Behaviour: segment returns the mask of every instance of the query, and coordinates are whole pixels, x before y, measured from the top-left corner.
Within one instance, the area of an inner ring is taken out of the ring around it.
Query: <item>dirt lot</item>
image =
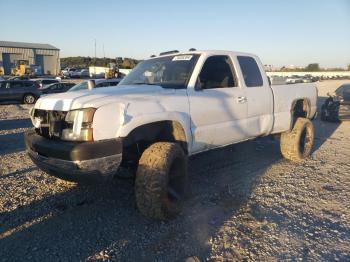
[[[316,139],[312,155],[305,163],[295,164],[283,159],[279,151],[279,142],[268,138],[254,140],[196,156],[190,159],[190,174],[191,192],[184,211],[177,219],[166,223],[146,219],[138,213],[135,206],[132,181],[116,179],[112,184],[93,187],[78,186],[49,176],[37,169],[24,152],[23,132],[31,126],[28,116],[29,107],[20,105],[0,105],[0,246],[1,261],[74,261],[78,260],[159,261],[182,261],[191,256],[197,256],[201,261],[272,260],[350,261],[350,123],[335,124],[315,121]],[[343,81],[325,81],[318,84],[321,102],[327,92],[336,89]]]

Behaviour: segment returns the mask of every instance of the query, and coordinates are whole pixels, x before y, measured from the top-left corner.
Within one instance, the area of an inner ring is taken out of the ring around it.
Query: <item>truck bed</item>
[[[301,99],[307,99],[309,103],[310,109],[309,118],[312,118],[315,114],[317,110],[317,89],[316,84],[312,83],[299,83],[301,84],[283,85],[272,85],[271,88],[273,92],[274,96],[274,123],[273,127],[272,134],[287,131],[286,127],[289,127],[291,122],[291,104],[296,102],[296,100]]]

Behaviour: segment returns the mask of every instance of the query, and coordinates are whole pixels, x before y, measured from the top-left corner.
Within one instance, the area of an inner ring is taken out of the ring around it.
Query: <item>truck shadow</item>
[[[14,133],[0,134],[0,156],[2,155],[9,154],[22,151],[25,150],[24,140],[23,139],[23,135],[24,131],[22,130],[18,130],[18,132]],[[2,131],[20,129],[26,129],[31,127],[32,125],[30,119],[12,119],[10,120],[0,120],[0,130]]]
[[[19,132],[21,133],[14,133],[10,134],[0,135],[0,156],[13,153],[20,152],[25,150],[24,139],[24,132]]]
[[[18,119],[4,120],[0,120],[0,130],[9,130],[23,128],[28,128],[32,127],[32,124],[30,119],[28,118],[24,119]]]

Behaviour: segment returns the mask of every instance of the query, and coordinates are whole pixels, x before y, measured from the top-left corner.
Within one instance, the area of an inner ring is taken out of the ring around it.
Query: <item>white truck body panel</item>
[[[179,122],[185,131],[189,154],[193,154],[213,148],[235,143],[256,137],[287,131],[291,129],[292,116],[291,112],[293,104],[297,99],[307,99],[310,106],[309,119],[315,115],[316,109],[317,90],[314,84],[280,85],[270,86],[262,65],[258,57],[250,54],[222,51],[195,51],[184,54],[200,54],[186,89],[167,89],[154,85],[120,86],[105,88],[98,88],[93,90],[72,92],[50,95],[40,98],[35,105],[35,109],[66,111],[90,107],[97,108],[93,122],[93,136],[95,141],[120,137],[125,137],[134,129],[145,124],[168,120]],[[207,58],[215,55],[224,55],[230,57],[237,82],[237,86],[233,87],[199,90],[195,89],[197,79]],[[247,87],[237,59],[237,55],[251,57],[255,59],[262,75],[263,86],[255,87]]]
[[[273,129],[271,132],[272,134],[279,133],[286,131],[290,129],[292,120],[291,107],[296,99],[305,99],[309,102],[310,110],[308,118],[312,118],[316,114],[317,108],[317,89],[315,88],[315,84],[307,83],[300,83],[302,84],[284,85],[275,85],[271,86],[274,96],[274,122]]]

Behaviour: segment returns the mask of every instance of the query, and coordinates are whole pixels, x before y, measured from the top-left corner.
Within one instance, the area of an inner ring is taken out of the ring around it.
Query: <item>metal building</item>
[[[59,49],[51,45],[47,44],[28,43],[18,42],[0,41],[0,75],[2,73],[6,75],[10,75],[12,68],[16,67],[19,61],[22,63],[25,63],[30,66],[35,66],[40,70],[42,74],[49,74],[56,75],[60,73],[60,68]]]

